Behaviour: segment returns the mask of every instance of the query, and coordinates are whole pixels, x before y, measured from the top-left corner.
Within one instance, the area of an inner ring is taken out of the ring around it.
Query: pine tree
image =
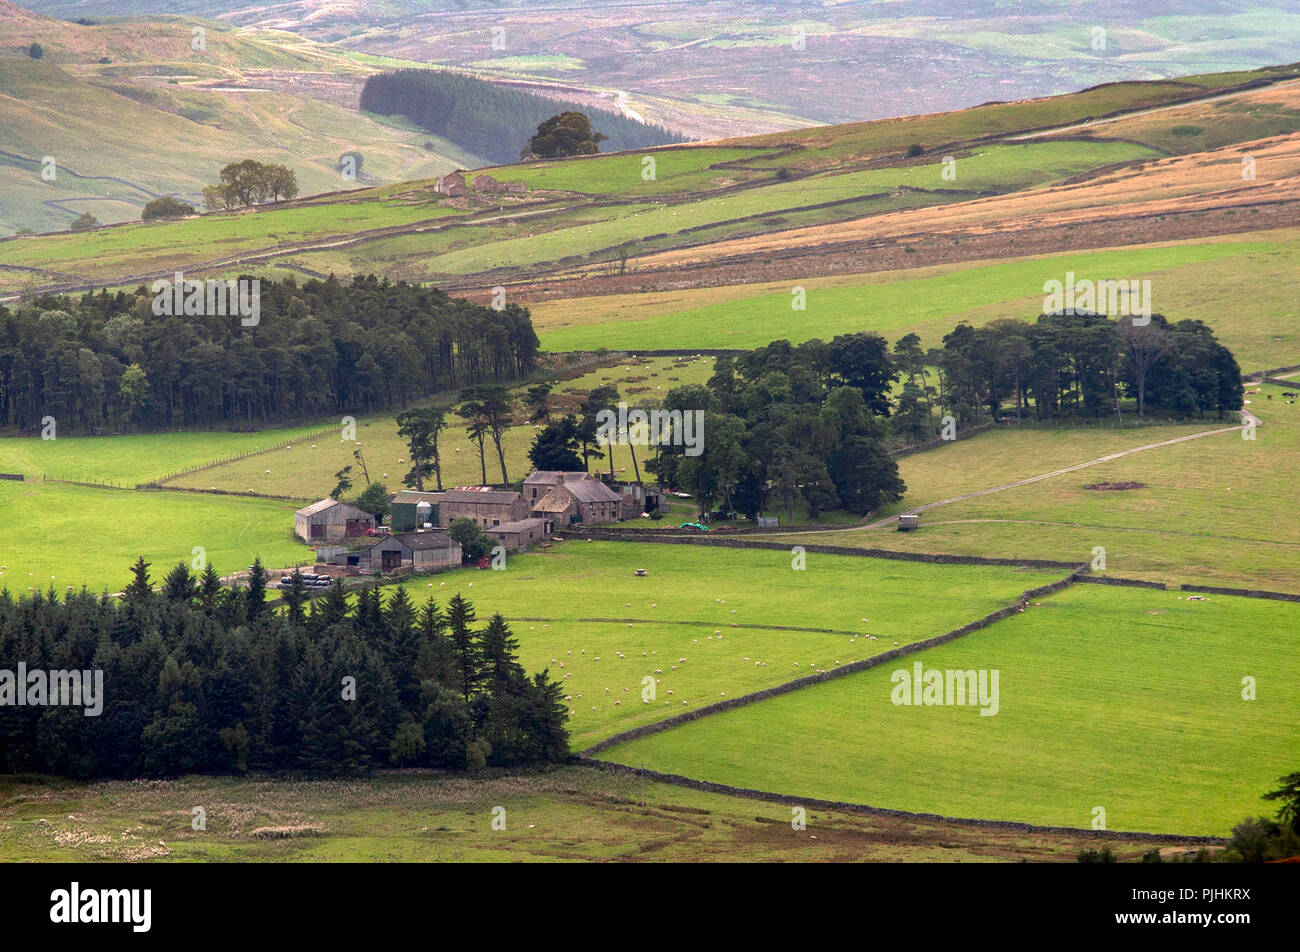
[[[287,607],[286,617],[290,623],[298,627],[304,627],[305,621],[304,606],[308,600],[308,594],[300,569],[295,569],[291,577],[289,588],[282,591],[281,599]]]
[[[350,606],[340,580],[336,579],[326,592],[325,597],[311,602],[310,628],[314,636],[319,638],[333,626],[342,622],[348,617]]]
[[[220,578],[211,563],[207,563],[199,580],[197,590],[197,596],[199,604],[205,612],[211,613],[217,604],[217,598],[222,588]]]
[[[256,623],[266,607],[265,599],[266,595],[268,575],[260,560],[260,557],[256,557],[249,574],[249,585],[246,593],[247,611],[247,617],[250,624]]]
[[[196,590],[195,582],[186,564],[182,559],[165,577],[162,588],[162,595],[168,602],[189,602],[194,598]]]
[[[146,562],[141,555],[132,566],[132,580],[122,592],[123,603],[134,605],[152,605],[154,593],[148,570],[151,564]]]
[[[469,702],[477,686],[480,676],[479,649],[472,626],[475,619],[475,613],[472,605],[458,593],[449,601],[446,618],[455,666],[456,686],[465,701]]]

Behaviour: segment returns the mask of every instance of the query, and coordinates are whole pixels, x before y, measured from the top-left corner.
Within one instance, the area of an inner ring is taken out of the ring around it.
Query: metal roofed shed
[[[905,513],[898,516],[898,531],[916,531],[919,527],[919,513]]]

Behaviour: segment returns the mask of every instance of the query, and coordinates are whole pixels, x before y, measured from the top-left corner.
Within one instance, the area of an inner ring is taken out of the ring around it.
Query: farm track
[[[1282,88],[1299,84],[1300,80],[1293,79],[1272,82],[1261,86],[1252,86],[1212,95],[1192,98],[1104,117],[1097,118],[1059,127],[1019,134],[1009,137],[1014,141],[1023,141],[1070,133],[1133,118],[1160,113],[1194,104],[1198,105],[1218,101],[1236,98],[1256,92],[1261,88]]]
[[[1202,431],[1168,440],[1128,449],[1023,479],[926,504],[904,511],[908,514],[918,514],[942,506],[1030,484],[1150,450],[1179,444],[1217,434],[1240,431],[1252,421],[1258,424],[1258,419],[1244,410],[1243,415],[1251,418],[1241,425]],[[865,529],[877,529],[897,524],[897,514],[866,524]],[[843,531],[829,527],[826,531]]]

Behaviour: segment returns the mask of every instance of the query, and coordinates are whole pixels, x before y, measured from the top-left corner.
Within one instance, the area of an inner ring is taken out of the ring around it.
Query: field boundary
[[[657,782],[703,791],[762,801],[829,810],[920,821],[939,821],[961,825],[1031,833],[1053,833],[1088,836],[1092,838],[1142,842],[1167,841],[1213,845],[1225,845],[1228,838],[1211,836],[1170,834],[1136,831],[1118,831],[1033,824],[1028,822],[957,817],[928,813],[907,811],[842,801],[834,801],[739,787],[590,758],[580,754],[572,759],[577,764],[616,774],[629,775]]]
[[[1190,583],[1185,583],[1180,586],[1180,590],[1190,592],[1197,592],[1274,600],[1300,603],[1300,594],[1210,586]]]
[[[745,706],[830,680],[870,669],[918,652],[950,642],[1025,610],[1031,599],[1052,594],[1071,585],[1080,575],[1089,571],[1088,564],[1072,566],[1070,574],[1056,581],[1022,592],[1016,601],[967,624],[939,635],[886,651],[880,654],[734,698],[712,703],[650,724],[643,725],[615,734],[580,751],[578,756],[585,757],[619,744],[670,729],[712,714]]]
[[[817,544],[801,546],[806,552],[935,564],[982,565],[1076,570],[1080,563],[1073,561],[1007,558],[928,553],[920,553]],[[758,549],[787,552],[793,547],[784,543],[732,537],[726,538],[711,538],[695,534],[688,534],[691,530],[640,530],[581,527],[576,530],[563,529],[563,536],[573,539],[589,538],[594,541],[641,541],[665,544],[683,544],[745,549]],[[783,531],[792,531],[787,527]]]

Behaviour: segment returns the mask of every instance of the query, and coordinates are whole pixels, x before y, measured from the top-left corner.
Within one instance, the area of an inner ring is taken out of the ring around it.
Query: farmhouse
[[[532,543],[550,538],[553,532],[554,522],[550,519],[538,517],[531,517],[525,519],[500,525],[490,530],[490,534],[509,551],[518,551],[526,548]]]
[[[461,487],[443,492],[436,501],[438,512],[437,524],[448,526],[455,518],[469,518],[486,529],[529,517],[529,507],[520,493],[507,490],[499,490],[488,487]]]
[[[435,181],[434,189],[435,193],[452,197],[466,196],[469,192],[463,170],[457,170],[446,175],[437,177]]]
[[[389,536],[376,543],[361,560],[360,569],[365,572],[391,572],[405,569],[418,573],[434,572],[442,569],[460,567],[462,560],[462,548],[444,532],[421,532]]]
[[[404,490],[395,494],[391,500],[390,525],[394,532],[410,532],[428,526],[439,526],[439,521],[441,493]]]
[[[315,541],[319,540],[334,541],[350,536],[364,535],[367,529],[373,529],[376,525],[374,516],[355,507],[327,497],[296,512],[294,530],[297,536],[305,541]]]
[[[598,479],[582,479],[557,483],[533,506],[532,513],[533,517],[550,518],[557,525],[563,526],[571,523],[596,524],[615,522],[620,518],[621,496]]]
[[[533,472],[523,481],[523,496],[531,506],[542,498],[555,486],[565,482],[592,479],[591,473],[583,471],[542,471],[538,470]]]

